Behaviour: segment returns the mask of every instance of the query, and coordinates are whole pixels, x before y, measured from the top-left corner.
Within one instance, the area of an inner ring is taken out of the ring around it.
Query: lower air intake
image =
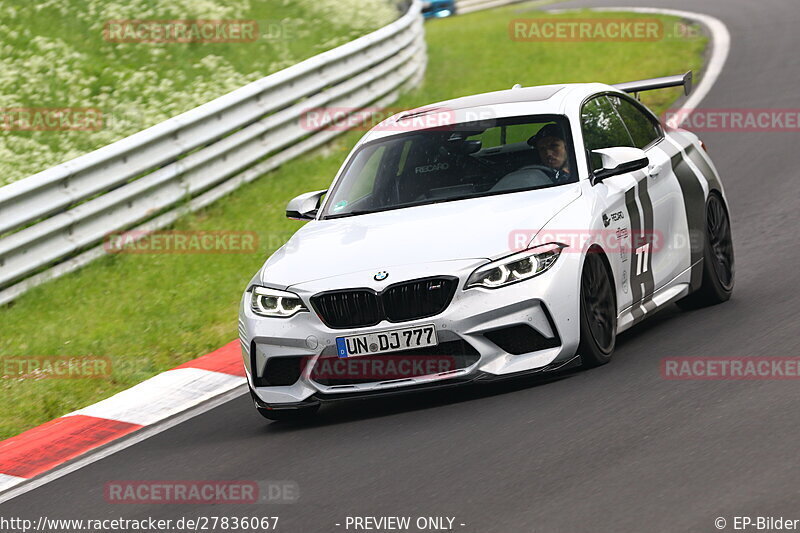
[[[254,382],[256,386],[287,386],[292,385],[297,382],[301,374],[304,356],[285,356],[283,357],[273,357],[268,359],[262,376],[254,376]]]
[[[503,351],[513,355],[517,355],[561,346],[560,340],[558,336],[551,338],[545,337],[532,327],[522,324],[502,328],[485,333],[484,336],[499,347]]]

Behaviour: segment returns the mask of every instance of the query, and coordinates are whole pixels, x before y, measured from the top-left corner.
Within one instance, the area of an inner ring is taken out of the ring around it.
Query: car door
[[[688,236],[683,207],[682,192],[673,170],[670,156],[664,148],[664,133],[656,117],[640,104],[628,97],[620,94],[608,94],[607,98],[615,108],[626,127],[635,147],[645,150],[649,160],[649,166],[646,173],[647,179],[639,179],[641,204],[644,209],[648,199],[652,207],[654,232],[651,244],[652,265],[656,291],[667,285],[682,272],[690,267],[690,256],[687,251],[686,240],[683,236]]]
[[[665,216],[656,213],[656,204],[651,199],[661,194],[659,187],[652,188],[650,175],[663,171],[664,158],[655,153],[651,161],[652,169],[644,169],[611,177],[595,185],[598,196],[598,204],[602,211],[603,231],[616,239],[619,245],[609,255],[614,264],[617,278],[617,300],[620,311],[633,306],[633,320],[641,318],[652,305],[650,301],[655,290],[667,281],[668,276],[660,259],[655,256],[663,239],[658,238],[665,232]],[[600,157],[591,155],[591,150],[621,146],[636,147],[634,140],[612,101],[604,94],[599,94],[585,102],[581,111],[582,131],[591,173],[602,168]],[[604,235],[603,242],[610,242]]]

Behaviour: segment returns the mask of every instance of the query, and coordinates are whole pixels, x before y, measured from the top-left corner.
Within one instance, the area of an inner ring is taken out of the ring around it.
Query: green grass
[[[97,131],[0,131],[0,185],[6,184],[111,143],[195,107],[253,81],[381,27],[398,16],[398,11],[387,0],[287,0],[129,0],[113,2],[106,0],[2,0],[0,10],[0,108],[92,107],[103,112],[103,127]],[[107,22],[132,19],[151,20],[256,20],[259,38],[255,42],[213,43],[117,43],[106,41],[103,31]]]
[[[283,218],[286,202],[299,193],[327,187],[347,152],[362,134],[349,132],[314,154],[290,162],[196,214],[183,218],[173,228],[180,230],[247,230],[260,234],[259,253],[238,255],[109,255],[78,271],[31,291],[0,311],[0,354],[7,356],[110,356],[114,370],[110,379],[34,380],[3,379],[0,383],[4,400],[0,406],[0,438],[8,436],[108,396],[157,373],[217,348],[237,337],[237,305],[245,285],[267,257],[302,224]],[[507,31],[508,19],[540,14],[521,14],[514,7],[434,21],[426,25],[430,58],[425,83],[419,90],[403,96],[397,107],[413,107],[457,96],[511,87],[516,82],[529,85],[563,82],[592,81],[616,82],[664,75],[700,69],[705,39],[640,43],[526,43],[510,41]],[[663,90],[663,94],[647,95],[646,101],[658,112],[665,110],[676,93]]]

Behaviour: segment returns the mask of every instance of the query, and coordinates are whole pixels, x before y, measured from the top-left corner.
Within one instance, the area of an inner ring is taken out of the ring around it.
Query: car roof
[[[585,98],[593,94],[606,91],[622,92],[612,86],[600,83],[573,83],[516,88],[466,96],[439,102],[395,114],[374,127],[361,140],[359,144],[402,133],[429,128],[445,122],[437,122],[437,115],[449,123],[457,123],[484,118],[496,118],[534,114],[564,114],[567,106],[572,103],[577,107]]]
[[[449,100],[424,107],[446,107],[450,109],[460,109],[481,107],[505,103],[509,103],[547,100],[566,87],[566,85],[545,85],[547,86],[525,87],[515,88],[467,96]]]

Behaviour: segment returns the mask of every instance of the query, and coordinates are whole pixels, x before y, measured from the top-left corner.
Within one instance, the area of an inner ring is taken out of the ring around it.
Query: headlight
[[[514,283],[537,276],[552,267],[558,258],[562,250],[566,245],[559,243],[551,243],[538,246],[488,264],[475,270],[468,279],[465,288],[477,287],[496,288]]]
[[[308,310],[298,295],[290,292],[283,291],[256,286],[253,286],[251,293],[251,310],[259,316],[285,318],[292,316],[298,312]]]

